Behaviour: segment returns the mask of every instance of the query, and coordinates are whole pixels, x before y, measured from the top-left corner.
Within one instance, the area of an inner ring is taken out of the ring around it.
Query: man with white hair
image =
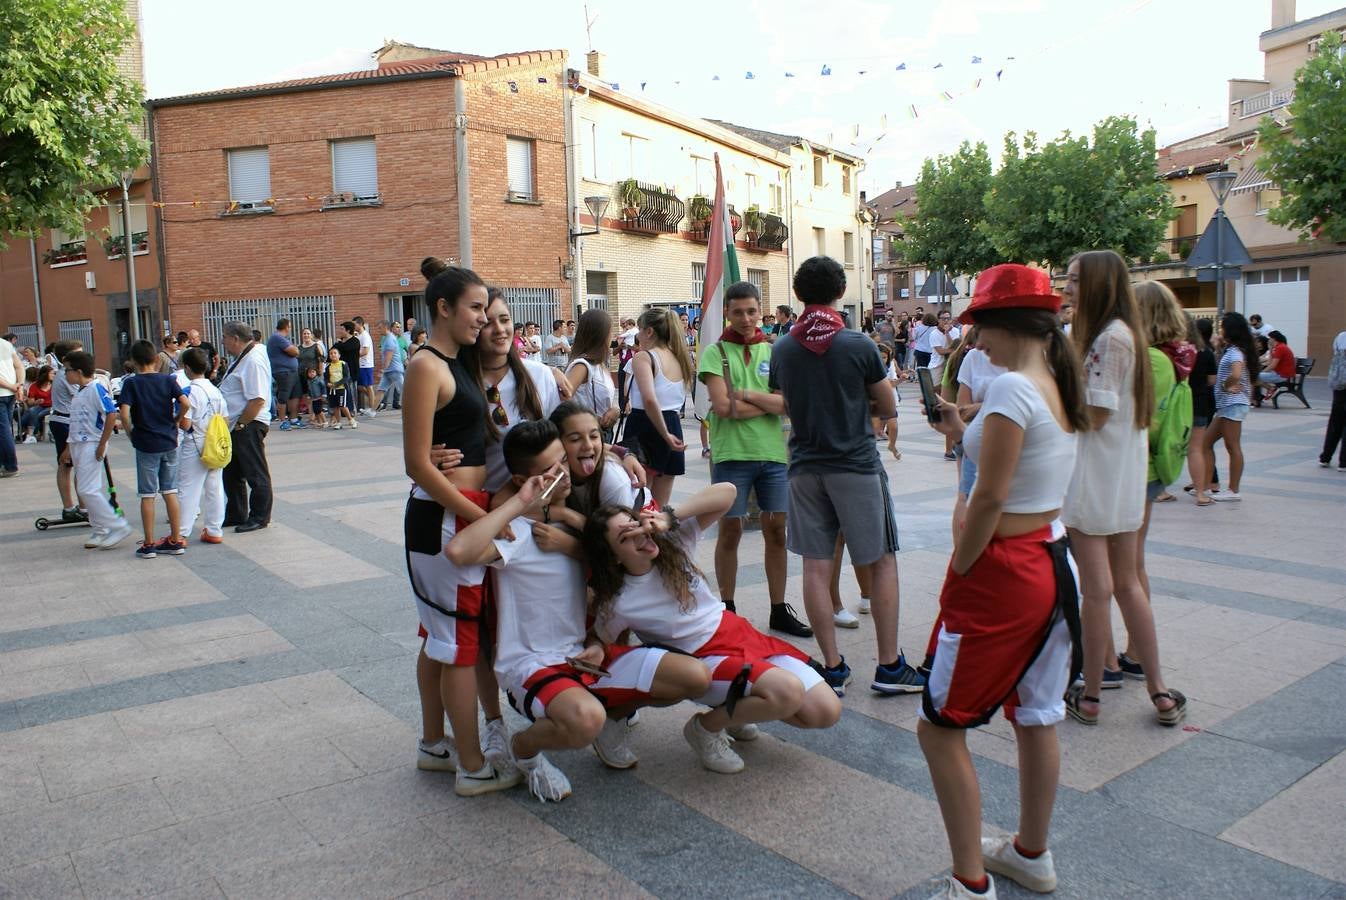
[[[224,328],[223,347],[232,359],[219,385],[227,407],[233,445],[232,459],[224,469],[223,478],[226,499],[225,526],[233,526],[236,532],[249,532],[264,528],[269,524],[272,506],[272,489],[264,442],[269,429],[272,373],[265,345],[254,339],[252,326],[244,322],[230,322]]]

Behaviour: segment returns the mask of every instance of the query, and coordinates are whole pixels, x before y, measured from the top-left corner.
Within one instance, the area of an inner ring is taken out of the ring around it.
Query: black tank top
[[[455,381],[455,395],[449,403],[435,412],[432,423],[432,444],[441,444],[450,449],[459,449],[463,454],[462,467],[485,466],[486,424],[486,401],[480,387],[458,359],[448,357],[426,343],[422,349],[441,359],[448,367]]]

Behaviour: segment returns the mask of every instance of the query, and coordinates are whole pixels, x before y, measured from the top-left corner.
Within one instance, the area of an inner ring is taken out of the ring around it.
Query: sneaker
[[[132,534],[132,529],[123,522],[109,531],[107,535],[99,545],[97,549],[104,550],[108,550],[116,546]]]
[[[1104,667],[1101,684],[1102,690],[1119,689],[1123,686],[1125,678],[1125,674],[1120,668],[1115,670]]]
[[[375,418],[377,414],[373,408],[367,408],[363,411],[365,415],[371,418]]]
[[[33,444],[37,443],[37,439],[34,435],[29,435],[23,440],[22,444]]]
[[[221,535],[213,535],[203,529],[200,536],[200,542],[207,544],[223,544],[223,539]]]
[[[107,537],[110,532],[102,530],[94,530],[90,537],[83,545],[85,549],[97,549]]]
[[[1325,468],[1331,467],[1331,463],[1329,459],[1322,459],[1320,458],[1318,462],[1320,467]]]
[[[291,422],[289,420],[285,420],[280,423],[279,430],[284,431],[288,431],[293,427]]]
[[[907,663],[904,656],[900,653],[896,664],[890,668],[879,664],[876,668],[874,679],[871,684],[871,689],[879,693],[888,694],[919,693],[924,689],[927,679]]]
[[[742,771],[744,767],[743,760],[732,750],[727,736],[724,731],[708,732],[701,725],[701,714],[697,714],[689,719],[683,729],[683,736],[697,755],[704,768],[722,774],[733,774]]]
[[[424,740],[418,740],[418,747],[416,761],[416,767],[421,770],[428,771],[457,771],[457,760],[456,747],[452,738],[446,737],[432,745],[427,745]]]
[[[943,459],[950,461],[955,461],[957,457],[954,452],[948,452],[943,455]]]
[[[88,518],[87,513],[83,512],[77,507],[69,509],[63,509],[61,516],[61,523],[87,522]]]
[[[1212,492],[1211,499],[1220,502],[1238,502],[1242,499],[1239,493],[1232,491],[1226,491],[1218,493]]]
[[[170,537],[166,537],[155,546],[157,553],[167,555],[185,555],[186,549],[186,541],[173,541]]]
[[[524,775],[514,765],[503,771],[488,760],[478,772],[468,772],[458,766],[455,782],[455,793],[461,796],[476,796],[492,792],[506,790],[519,784]]]
[[[627,726],[636,726],[640,720],[640,710],[638,709],[630,714],[626,719]]]
[[[16,477],[20,474],[18,469],[0,469],[0,478],[7,478]]]
[[[846,685],[850,683],[852,676],[850,667],[846,663],[843,655],[837,667],[827,667],[819,662],[813,666],[839,697],[844,697]]]
[[[1123,675],[1130,678],[1143,680],[1145,676],[1142,665],[1137,661],[1124,654],[1119,654],[1119,667]]]
[[[988,873],[988,890],[983,893],[975,893],[951,875],[946,876],[939,891],[930,897],[930,900],[996,900],[997,896],[994,879]]]
[[[859,618],[844,608],[833,613],[833,620],[836,627],[851,629],[855,629],[859,627]]]
[[[792,636],[802,638],[808,638],[814,636],[811,627],[799,620],[792,606],[788,604],[772,605],[769,620],[769,629],[783,632]]]
[[[857,611],[862,614],[869,615],[871,612],[871,603],[870,598],[862,596],[859,599]]]
[[[511,735],[503,717],[486,721],[482,734],[482,751],[488,762],[495,763],[499,767],[507,767],[513,757],[511,750]]]
[[[736,613],[736,606],[735,601],[731,600],[722,600],[723,604],[728,612]]]
[[[348,425],[352,429],[358,429],[358,424],[353,418]],[[338,429],[342,426],[338,425]]]
[[[592,745],[596,753],[605,766],[616,769],[627,769],[635,766],[639,759],[629,745],[629,734],[630,726],[627,720],[608,718]]]
[[[526,779],[529,791],[541,802],[558,802],[571,795],[572,789],[568,778],[541,753],[529,759],[520,759],[515,762]]]
[[[157,544],[148,544],[142,541],[139,544],[135,552],[137,558],[146,559],[151,559],[156,557],[158,551]]]
[[[334,430],[342,430],[342,424],[338,423],[333,426]],[[352,427],[354,427],[354,423],[352,423]]]
[[[292,420],[292,427],[296,429],[303,429],[308,427],[306,423],[301,419],[295,418],[297,419]]]
[[[752,723],[745,723],[738,725],[731,725],[726,728],[727,735],[735,741],[742,742],[751,742],[756,740],[760,735],[760,730],[756,724]]]
[[[1003,836],[996,838],[982,837],[983,864],[987,870],[1003,876],[1034,892],[1047,893],[1054,891],[1057,886],[1057,879],[1050,849],[1037,858],[1024,857],[1014,846],[1014,836]]]

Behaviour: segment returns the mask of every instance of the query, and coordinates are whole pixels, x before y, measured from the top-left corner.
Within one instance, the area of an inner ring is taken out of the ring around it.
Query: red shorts
[[[696,702],[715,707],[724,703],[732,681],[748,666],[749,696],[752,686],[763,673],[773,668],[783,668],[800,679],[806,691],[823,680],[811,666],[809,656],[789,643],[756,630],[747,620],[726,610],[714,635],[693,653],[710,671],[712,682],[710,690]]]
[[[486,566],[455,566],[442,551],[458,530],[469,523],[448,513],[435,502],[414,497],[408,500],[404,524],[408,571],[425,640],[425,652],[430,658],[445,664],[459,666],[474,666],[480,654],[482,627],[486,609],[484,585]],[[462,494],[482,509],[488,509],[490,497],[485,491],[462,490]]]
[[[598,698],[605,708],[617,708],[631,703],[648,702],[655,673],[661,660],[667,651],[660,648],[610,645],[606,650],[602,667],[610,673],[605,677],[577,670],[566,664],[545,666],[534,671],[519,684],[505,686],[511,706],[526,715],[530,721],[545,717],[547,705],[558,695],[571,688],[582,687]]]
[[[1075,591],[1075,584],[1060,585],[1049,545],[1054,539],[1053,525],[1013,538],[993,538],[965,576],[948,570],[927,655],[932,667],[923,698],[921,717],[935,724],[963,729],[983,725],[1003,705],[1006,717],[1017,725],[1034,726],[1054,724],[1064,718],[1063,696],[1068,685],[1071,663],[1071,640],[1065,619],[1058,614],[1058,589]]]

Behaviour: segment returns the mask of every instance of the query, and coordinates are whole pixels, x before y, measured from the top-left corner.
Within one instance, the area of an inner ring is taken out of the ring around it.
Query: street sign
[[[399,286],[404,287],[408,287],[410,284],[410,279],[405,277],[399,279]]]
[[[1238,267],[1251,264],[1253,260],[1227,217],[1218,214],[1210,222],[1185,263],[1187,267],[1200,270],[1212,268],[1219,263],[1223,265],[1225,273],[1224,280],[1233,280],[1239,278]],[[1213,273],[1208,277],[1200,280],[1216,280]]]

